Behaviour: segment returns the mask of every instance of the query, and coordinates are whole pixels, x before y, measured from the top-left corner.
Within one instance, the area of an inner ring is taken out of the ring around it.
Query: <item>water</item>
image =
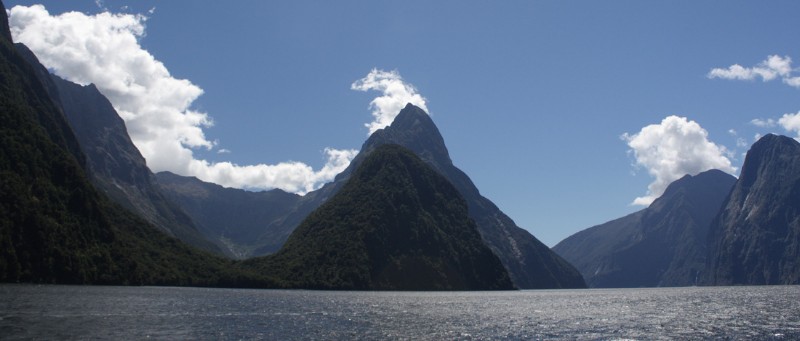
[[[800,340],[800,286],[587,290],[558,290],[503,292],[340,292],[144,287],[111,287],[0,285],[0,339],[266,339],[279,340],[302,339],[404,339],[412,340],[553,339],[737,339]]]

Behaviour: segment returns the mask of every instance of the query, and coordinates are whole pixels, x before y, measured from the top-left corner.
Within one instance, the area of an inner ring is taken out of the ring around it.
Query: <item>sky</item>
[[[154,171],[167,170],[227,186],[255,190],[278,188],[302,194],[319,187],[345,168],[371,132],[387,125],[408,101],[425,109],[441,131],[455,165],[467,173],[482,193],[520,225],[550,247],[577,231],[641,210],[661,194],[670,181],[716,167],[737,176],[749,146],[763,134],[774,133],[797,137],[800,133],[800,46],[798,42],[800,1],[672,1],[656,2],[634,1],[370,1],[163,1],[145,0],[5,1],[14,40],[28,45],[51,72],[79,84],[95,83],[125,120],[130,135]]]

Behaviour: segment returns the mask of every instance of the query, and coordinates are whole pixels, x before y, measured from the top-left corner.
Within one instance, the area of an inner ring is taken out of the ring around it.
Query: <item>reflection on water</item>
[[[800,286],[584,290],[556,290],[501,292],[340,292],[144,287],[112,287],[0,285],[0,339],[46,338],[51,339],[141,339],[145,338],[196,339],[524,339],[761,339],[794,340],[800,336]]]

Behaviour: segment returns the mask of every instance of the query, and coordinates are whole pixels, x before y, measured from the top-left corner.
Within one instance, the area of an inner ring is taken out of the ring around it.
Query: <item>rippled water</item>
[[[800,340],[800,286],[586,290],[561,290],[498,292],[339,292],[143,287],[111,287],[0,285],[0,339],[44,338],[49,339],[296,339],[601,339],[754,339]]]

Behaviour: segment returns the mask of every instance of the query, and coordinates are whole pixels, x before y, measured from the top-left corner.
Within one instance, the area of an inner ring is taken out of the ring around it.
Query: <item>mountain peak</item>
[[[552,248],[578,268],[592,287],[633,287],[684,286],[697,284],[698,277],[704,270],[706,239],[710,225],[736,181],[732,175],[713,169],[693,176],[687,175],[669,185],[666,191],[648,207],[633,214],[598,225],[574,234]]]
[[[762,137],[758,140],[751,146],[751,150],[760,150],[772,148],[790,148],[800,146],[800,143],[794,139],[786,136],[773,134],[770,133]]]
[[[4,37],[9,43],[13,42],[8,22],[8,17],[5,10],[5,6],[1,0],[0,1],[0,7],[2,7],[2,10],[0,14],[0,36]]]
[[[723,184],[724,186],[731,187],[736,180],[736,178],[729,174],[717,169],[712,169],[700,173],[693,176],[688,174],[670,184],[661,197],[669,197],[673,194],[678,192],[682,189],[694,190],[702,186],[708,186],[718,184]]]
[[[800,256],[800,215],[797,210],[800,197],[800,143],[789,137],[770,134],[758,140],[747,153],[739,179],[711,228],[709,248],[711,252],[707,267],[710,271],[705,276],[709,284],[720,285],[743,284],[800,284],[800,267],[796,261]]]
[[[757,141],[753,145],[768,143],[768,144],[783,143],[798,143],[793,138],[786,136],[769,133],[763,136]]]
[[[437,169],[442,165],[452,164],[445,142],[438,129],[430,117],[423,109],[408,103],[395,118],[391,125],[375,132],[370,137],[364,144],[362,151],[370,152],[378,146],[390,143],[401,145],[409,149],[424,160],[434,163]]]
[[[415,124],[422,124],[428,126],[435,126],[427,113],[422,109],[410,103],[408,103],[398,114],[390,126],[394,129],[401,129],[404,127],[412,126]]]
[[[791,156],[800,154],[800,144],[792,138],[786,136],[771,134],[767,134],[753,144],[747,154],[744,161],[740,177],[744,185],[748,186],[752,184],[761,172],[771,173],[764,167],[776,170],[786,167],[788,162],[793,162],[796,158]]]

